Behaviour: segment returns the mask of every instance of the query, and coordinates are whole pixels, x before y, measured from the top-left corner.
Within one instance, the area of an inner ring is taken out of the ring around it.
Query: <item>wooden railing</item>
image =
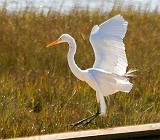
[[[74,140],[72,139],[81,140],[109,140],[107,139],[111,140],[114,139],[114,140],[118,139],[123,140],[133,140],[131,139],[138,140],[142,139],[147,140],[160,140],[160,123],[152,123],[154,124],[149,124],[130,126],[122,127],[110,128],[106,129],[90,130],[86,131],[70,132],[56,134],[44,135],[40,136],[36,136],[21,138],[16,138],[11,140],[58,140],[56,139],[63,140]]]

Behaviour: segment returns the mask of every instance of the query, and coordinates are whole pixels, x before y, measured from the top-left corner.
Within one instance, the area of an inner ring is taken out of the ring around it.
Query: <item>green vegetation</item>
[[[146,11],[143,12],[135,11],[131,8],[125,11],[115,8],[110,13],[102,13],[99,11],[84,11],[73,9],[67,16],[57,12],[50,12],[46,15],[42,13],[37,13],[33,11],[20,11],[7,14],[5,8],[1,8],[0,11],[0,95],[0,138],[5,138],[55,133],[59,132],[89,129],[106,128],[112,127],[147,123],[160,122],[160,35],[160,13],[156,12],[150,13]],[[67,62],[66,57],[68,49],[66,44],[50,49],[45,48],[46,44],[60,36],[63,33],[69,33],[76,39],[78,47],[76,55],[76,61],[81,68],[84,69],[91,67],[94,61],[94,55],[88,39],[92,25],[100,23],[112,16],[118,14],[122,14],[129,23],[128,30],[125,40],[127,56],[129,64],[129,68],[138,68],[137,77],[131,80],[134,86],[130,94],[123,93],[111,95],[109,100],[107,97],[107,113],[105,117],[99,117],[86,127],[71,129],[68,125],[90,115],[96,111],[96,99],[95,92],[85,83],[80,81],[74,77],[69,68]]]

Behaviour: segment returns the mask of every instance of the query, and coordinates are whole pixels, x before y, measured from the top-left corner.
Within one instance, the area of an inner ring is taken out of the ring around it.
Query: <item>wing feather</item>
[[[127,28],[128,22],[124,20],[122,16],[118,15],[111,18],[100,25],[95,25],[92,29],[90,37],[90,41],[92,45],[95,55],[95,61],[93,67],[93,68],[97,68],[110,72],[121,75],[123,75],[126,73],[126,69],[128,65],[128,64],[125,51],[125,46],[123,42],[123,39],[127,30]]]

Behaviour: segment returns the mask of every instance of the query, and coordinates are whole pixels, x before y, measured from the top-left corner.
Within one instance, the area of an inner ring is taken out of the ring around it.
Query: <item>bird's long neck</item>
[[[71,70],[74,75],[78,78],[83,81],[83,73],[81,69],[79,68],[75,62],[74,57],[76,52],[76,48],[77,48],[75,40],[73,40],[73,41],[69,43],[69,51],[67,57],[68,63]]]

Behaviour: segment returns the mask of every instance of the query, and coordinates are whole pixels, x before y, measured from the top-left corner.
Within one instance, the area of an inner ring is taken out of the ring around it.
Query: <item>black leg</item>
[[[73,124],[70,125],[73,127],[82,127],[87,125],[93,120],[100,114],[99,109],[98,109],[96,113],[93,115],[79,121]]]

